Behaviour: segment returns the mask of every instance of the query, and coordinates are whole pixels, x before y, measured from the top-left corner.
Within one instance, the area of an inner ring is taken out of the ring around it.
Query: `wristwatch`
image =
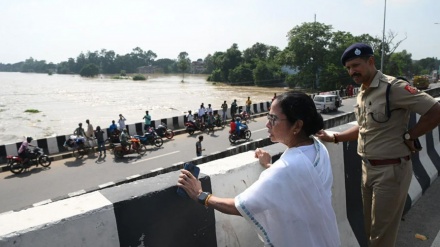
[[[209,197],[210,193],[206,192],[202,192],[198,197],[198,202],[203,205],[205,205],[205,202],[208,197]]]
[[[408,131],[406,131],[403,136],[404,140],[412,140],[410,135]]]

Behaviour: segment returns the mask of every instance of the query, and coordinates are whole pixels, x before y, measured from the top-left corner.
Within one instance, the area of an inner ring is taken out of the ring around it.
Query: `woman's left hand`
[[[255,151],[255,158],[258,158],[261,165],[266,168],[270,167],[271,163],[271,155],[267,152],[262,149],[258,148]]]
[[[190,198],[196,201],[198,200],[198,197],[202,191],[201,182],[196,178],[188,171],[184,169],[182,169],[178,181],[177,186],[184,189],[187,193]]]

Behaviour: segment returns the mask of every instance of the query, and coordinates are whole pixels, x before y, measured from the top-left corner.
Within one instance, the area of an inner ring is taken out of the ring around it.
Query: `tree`
[[[401,76],[412,77],[412,61],[411,57],[412,55],[405,50],[401,52],[394,53],[390,56],[388,64],[388,68],[387,70],[390,75],[395,76]]]
[[[315,22],[310,23],[304,23],[300,26],[297,26],[288,32],[288,37],[289,41],[287,49],[293,53],[294,57],[293,63],[288,65],[296,67],[300,70],[300,73],[305,73],[310,74],[309,78],[313,78],[313,74],[316,78],[309,82],[313,88],[316,88],[315,80],[317,84],[320,72],[325,65],[325,58],[328,52],[328,48],[332,35],[331,30],[333,26]]]
[[[187,69],[188,69],[191,62],[189,58],[188,57],[188,53],[186,52],[181,52],[178,56],[178,62],[177,60],[178,68],[182,73],[182,83],[184,80],[184,74]]]
[[[86,64],[80,71],[80,75],[84,77],[93,77],[99,74],[99,67],[95,64]]]
[[[176,72],[178,71],[174,71],[174,66],[176,63],[176,61],[175,60],[167,59],[159,59],[155,61],[154,60],[153,65],[158,67],[162,69],[163,73],[169,73]]]

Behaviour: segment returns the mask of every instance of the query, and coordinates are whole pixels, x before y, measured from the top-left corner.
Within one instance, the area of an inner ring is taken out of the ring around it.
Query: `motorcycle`
[[[158,136],[167,138],[168,139],[172,139],[174,137],[174,133],[173,130],[169,129],[168,129],[166,124],[162,122],[155,130]]]
[[[16,174],[20,174],[25,168],[29,168],[30,166],[35,165],[37,168],[39,164],[40,165],[44,167],[48,167],[51,165],[51,161],[49,157],[50,156],[45,155],[42,148],[36,147],[32,148],[34,149],[28,151],[27,154],[28,160],[25,164],[24,161],[21,157],[17,156],[8,155],[6,158],[7,158],[7,165],[12,173]]]
[[[139,139],[133,137],[133,138],[130,139],[130,146],[124,147],[120,144],[115,145],[113,148],[113,152],[116,158],[121,158],[125,155],[136,153],[143,155],[145,154],[147,150],[145,145],[141,143]]]
[[[207,124],[206,128],[208,131],[208,135],[209,133],[210,132],[214,132],[214,129],[215,127],[224,128],[225,124],[221,119],[221,118],[217,113],[213,118],[212,124]]]
[[[236,131],[233,131],[229,136],[229,140],[231,143],[235,143],[237,141],[241,139],[244,139],[248,142],[251,137],[251,132],[246,124],[242,123],[242,125],[240,128],[239,134],[237,135]]]
[[[161,147],[163,144],[163,140],[160,136],[159,137],[155,131],[151,130],[143,135],[144,136],[136,135],[133,137],[141,141],[139,142],[144,145],[152,145],[157,147]]]
[[[112,149],[113,149],[116,143],[120,143],[119,137],[120,133],[120,130],[116,129],[115,129],[105,141],[105,146],[109,146],[111,150]]]
[[[69,139],[65,141],[64,145],[63,145],[66,149],[71,150],[72,150],[73,157],[80,158],[87,154],[91,151],[91,147],[90,143],[86,139],[86,138],[81,136],[71,135]]]
[[[249,123],[251,119],[251,118],[255,118],[255,116],[250,116],[254,114],[251,112],[249,113],[245,111],[243,111],[240,113],[235,115],[235,117],[239,117],[244,121],[247,123]]]
[[[206,128],[205,124],[199,119],[197,119],[193,122],[194,121],[189,121],[185,123],[187,133],[190,135],[195,134],[193,133],[197,130],[204,131]]]

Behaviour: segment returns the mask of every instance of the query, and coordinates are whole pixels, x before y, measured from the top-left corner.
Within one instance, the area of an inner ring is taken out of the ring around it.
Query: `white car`
[[[316,95],[313,99],[317,110],[321,111],[323,113],[327,113],[331,111],[337,111],[338,109],[342,104],[342,99],[337,95]]]

